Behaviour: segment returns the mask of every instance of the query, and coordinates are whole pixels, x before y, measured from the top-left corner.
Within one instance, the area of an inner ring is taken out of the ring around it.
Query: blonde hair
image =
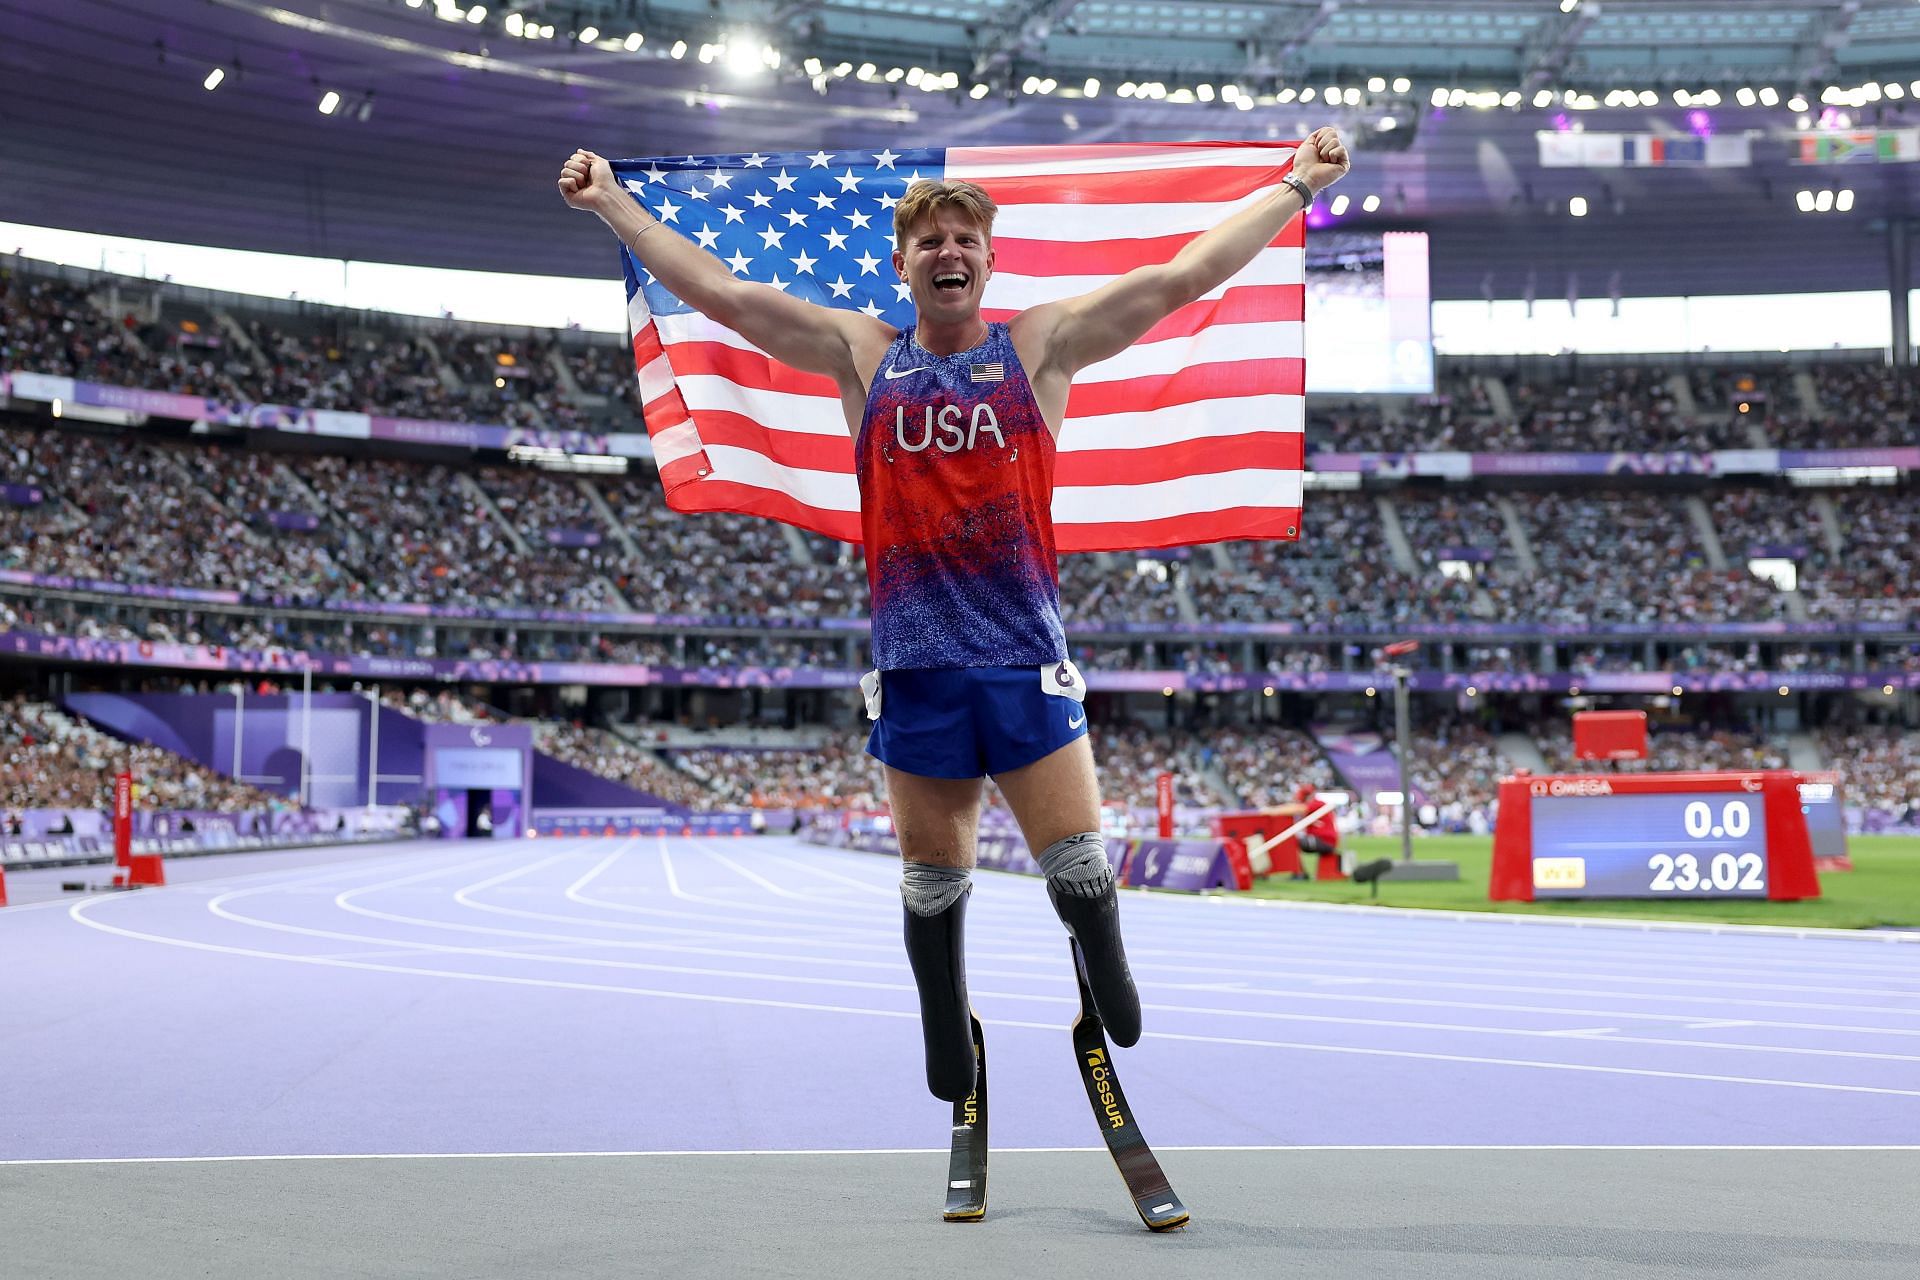
[[[921,221],[943,208],[957,210],[980,227],[990,240],[998,206],[981,186],[961,180],[923,180],[912,184],[894,208],[895,246],[903,250],[908,233]]]

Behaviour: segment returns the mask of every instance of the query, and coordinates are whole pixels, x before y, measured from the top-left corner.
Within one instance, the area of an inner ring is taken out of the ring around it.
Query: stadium
[[[1910,244],[1920,202],[1920,7],[1902,0],[796,0],[154,0],[0,0],[0,1056],[0,1265],[20,1276],[1026,1274],[1453,1276],[1911,1275],[1920,1249],[1920,421]]]

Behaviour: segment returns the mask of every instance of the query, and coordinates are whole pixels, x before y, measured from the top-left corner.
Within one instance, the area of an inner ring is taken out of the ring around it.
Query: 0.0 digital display
[[[1759,793],[1724,792],[1534,797],[1531,801],[1534,897],[1622,897],[1626,898],[1767,897],[1767,844],[1763,798]]]

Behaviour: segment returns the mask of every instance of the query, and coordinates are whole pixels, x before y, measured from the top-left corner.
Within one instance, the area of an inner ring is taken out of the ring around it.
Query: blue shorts
[[[1005,773],[1034,763],[1087,733],[1083,678],[1069,660],[1038,667],[900,669],[871,673],[861,682],[873,726],[866,750],[884,763],[903,772],[932,778],[968,779]]]

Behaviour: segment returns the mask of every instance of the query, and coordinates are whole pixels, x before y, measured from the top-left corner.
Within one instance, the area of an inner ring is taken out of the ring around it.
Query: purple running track
[[[0,1159],[348,1153],[923,1149],[945,1145],[946,1108],[924,1092],[915,998],[901,946],[896,867],[887,859],[777,839],[644,838],[390,846],[172,863],[168,889],[53,899],[62,872],[13,873],[15,907],[0,911],[0,1050],[12,1102],[0,1110]],[[1920,1143],[1920,947],[1873,939],[1637,930],[1398,913],[1331,911],[1155,894],[1126,894],[1123,915],[1148,1031],[1116,1064],[1149,1140],[1163,1146],[1522,1144],[1880,1145]],[[1076,1004],[1063,933],[1034,879],[981,873],[969,913],[970,984],[993,1060],[992,1126],[998,1147],[1087,1147],[1096,1141],[1066,1035]]]

